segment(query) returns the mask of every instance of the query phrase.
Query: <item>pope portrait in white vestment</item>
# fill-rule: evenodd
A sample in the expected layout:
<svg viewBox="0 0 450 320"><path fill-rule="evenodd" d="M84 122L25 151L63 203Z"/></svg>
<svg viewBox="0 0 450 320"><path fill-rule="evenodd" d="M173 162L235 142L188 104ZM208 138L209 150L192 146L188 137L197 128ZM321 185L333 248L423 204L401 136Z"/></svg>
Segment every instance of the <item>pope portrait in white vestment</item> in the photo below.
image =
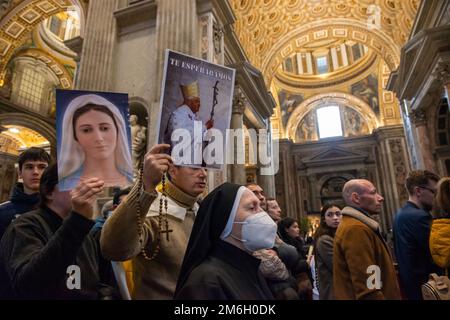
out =
<svg viewBox="0 0 450 320"><path fill-rule="evenodd" d="M198 80L185 85L179 85L183 96L183 104L176 108L170 115L164 135L164 143L170 144L173 148L179 140L181 135L183 140L183 154L184 156L186 151L189 156L188 158L193 161L188 164L202 165L202 162L196 161L194 154L201 155L206 141L208 140L206 131L214 126L214 120L209 120L204 123L202 121L198 116L201 104ZM189 141L189 151L186 141ZM177 154L175 158L181 155ZM198 137L194 137L196 133ZM177 135L176 130L179 130Z"/></svg>

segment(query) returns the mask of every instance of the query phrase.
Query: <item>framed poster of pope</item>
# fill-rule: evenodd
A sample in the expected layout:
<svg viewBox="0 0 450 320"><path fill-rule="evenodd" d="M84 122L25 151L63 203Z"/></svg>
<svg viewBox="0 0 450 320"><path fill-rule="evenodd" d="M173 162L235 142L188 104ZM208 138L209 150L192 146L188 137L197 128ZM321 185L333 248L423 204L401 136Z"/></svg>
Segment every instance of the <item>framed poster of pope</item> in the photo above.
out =
<svg viewBox="0 0 450 320"><path fill-rule="evenodd" d="M158 143L166 143L170 145L169 153L176 165L221 170L226 158L227 135L231 119L235 74L235 70L176 52L171 50L166 50L165 62L160 105L160 114L158 126Z"/></svg>

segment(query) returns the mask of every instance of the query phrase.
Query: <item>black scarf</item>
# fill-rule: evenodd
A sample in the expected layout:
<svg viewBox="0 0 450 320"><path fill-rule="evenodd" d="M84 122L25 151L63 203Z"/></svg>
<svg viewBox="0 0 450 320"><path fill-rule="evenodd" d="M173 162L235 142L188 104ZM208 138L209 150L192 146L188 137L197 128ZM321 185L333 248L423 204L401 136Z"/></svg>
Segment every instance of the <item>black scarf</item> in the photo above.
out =
<svg viewBox="0 0 450 320"><path fill-rule="evenodd" d="M218 241L222 241L220 237L228 221L238 190L242 186L237 184L225 183L212 191L202 202L199 208L193 227L178 279L175 295L176 297L179 290L185 283L193 269L202 263L212 251Z"/></svg>

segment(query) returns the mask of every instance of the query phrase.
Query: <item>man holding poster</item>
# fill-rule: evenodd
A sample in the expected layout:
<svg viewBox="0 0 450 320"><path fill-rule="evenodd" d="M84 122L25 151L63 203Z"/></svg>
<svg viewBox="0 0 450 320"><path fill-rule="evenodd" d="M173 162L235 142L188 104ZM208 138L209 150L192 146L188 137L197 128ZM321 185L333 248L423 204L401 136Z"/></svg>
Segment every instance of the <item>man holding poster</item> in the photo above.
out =
<svg viewBox="0 0 450 320"><path fill-rule="evenodd" d="M101 236L101 245L103 256L114 261L131 260L133 272L133 289L130 296L134 299L172 299L192 228L199 206L197 202L206 189L208 175L202 163L207 164L207 168L222 169L222 164L210 165L200 157L200 162L178 166L174 158L166 153L170 149L180 148L171 142L177 131L185 134L180 146L193 149L191 138L203 140L203 133L209 131L219 132L225 137L230 124L235 70L214 64L168 50L166 56L157 145L153 146L144 158L142 172L128 196L106 221ZM223 138L222 143L217 143L217 150L222 151L227 143ZM207 148L214 144L216 140L211 140Z"/></svg>

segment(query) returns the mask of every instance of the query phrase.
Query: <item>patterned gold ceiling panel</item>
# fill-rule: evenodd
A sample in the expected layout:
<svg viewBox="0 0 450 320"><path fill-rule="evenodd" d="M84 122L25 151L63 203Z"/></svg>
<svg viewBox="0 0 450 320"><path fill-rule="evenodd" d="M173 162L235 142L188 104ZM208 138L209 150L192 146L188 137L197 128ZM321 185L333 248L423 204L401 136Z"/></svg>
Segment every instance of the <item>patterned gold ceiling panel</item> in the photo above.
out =
<svg viewBox="0 0 450 320"><path fill-rule="evenodd" d="M84 4L85 1L73 0L25 0L21 1L9 1L2 11L2 15L0 19L0 81L4 73L4 71L7 63L14 53L15 49L19 47L39 23L56 13L67 10L67 8L77 5Z"/></svg>
<svg viewBox="0 0 450 320"><path fill-rule="evenodd" d="M23 56L27 57L31 57L41 61L46 64L49 68L55 75L59 79L61 88L66 89L71 88L73 83L72 77L64 66L56 59L51 55L44 51L40 49L28 49L19 53L16 57Z"/></svg>
<svg viewBox="0 0 450 320"><path fill-rule="evenodd" d="M41 135L35 131L25 127L19 126L5 125L4 127L8 129L2 132L1 134L10 138L17 142L18 145L23 148L25 147L38 146L44 146L50 143Z"/></svg>
<svg viewBox="0 0 450 320"><path fill-rule="evenodd" d="M251 62L265 73L264 66L268 67L268 56L272 48L284 41L289 42L288 35L301 28L305 29L309 25L313 26L321 23L325 25L329 21L329 27L333 26L333 19L344 19L365 24L367 33L377 34L385 38L389 38L390 42L395 44L398 54L402 46L408 38L420 0L230 0L237 18L234 28ZM378 22L376 30L371 30L368 22L374 23ZM383 45L379 44L380 50ZM333 36L329 34L327 38Z"/></svg>

